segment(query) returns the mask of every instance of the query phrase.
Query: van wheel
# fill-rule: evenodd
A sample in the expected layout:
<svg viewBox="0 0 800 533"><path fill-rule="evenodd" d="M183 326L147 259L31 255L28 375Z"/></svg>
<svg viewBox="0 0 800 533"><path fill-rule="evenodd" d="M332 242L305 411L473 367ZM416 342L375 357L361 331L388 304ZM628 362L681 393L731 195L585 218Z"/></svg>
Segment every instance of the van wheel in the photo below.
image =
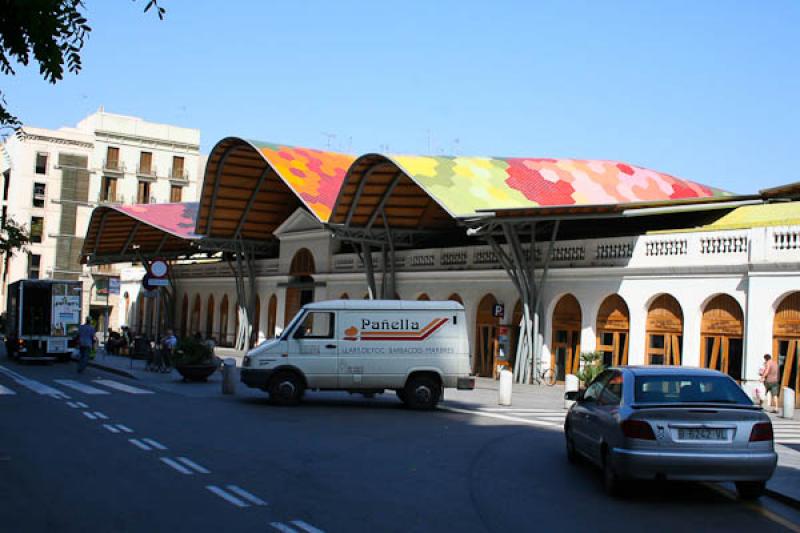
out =
<svg viewBox="0 0 800 533"><path fill-rule="evenodd" d="M436 380L428 376L423 375L421 376L415 376L409 379L404 390L405 402L408 406L414 409L431 409L435 408L439 401L441 396L441 386Z"/></svg>
<svg viewBox="0 0 800 533"><path fill-rule="evenodd" d="M297 374L290 372L282 372L273 377L268 388L270 400L278 405L286 406L297 405L301 400L304 390L304 384Z"/></svg>

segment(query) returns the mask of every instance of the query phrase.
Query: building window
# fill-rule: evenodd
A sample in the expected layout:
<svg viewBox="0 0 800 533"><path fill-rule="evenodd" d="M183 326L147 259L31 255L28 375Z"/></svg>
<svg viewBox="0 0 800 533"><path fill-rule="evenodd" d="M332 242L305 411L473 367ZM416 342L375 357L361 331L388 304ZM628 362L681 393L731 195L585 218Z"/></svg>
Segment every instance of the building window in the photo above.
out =
<svg viewBox="0 0 800 533"><path fill-rule="evenodd" d="M184 157L177 156L173 156L173 162L171 174L172 178L182 179L186 179L185 171L184 166Z"/></svg>
<svg viewBox="0 0 800 533"><path fill-rule="evenodd" d="M115 147L108 147L107 150L106 161L104 167L111 170L121 170L119 155L119 148Z"/></svg>
<svg viewBox="0 0 800 533"><path fill-rule="evenodd" d="M33 196L32 203L33 207L39 208L43 208L45 204L46 183L35 182L33 186Z"/></svg>
<svg viewBox="0 0 800 533"><path fill-rule="evenodd" d="M39 152L36 155L35 173L39 175L45 175L47 172L48 154Z"/></svg>
<svg viewBox="0 0 800 533"><path fill-rule="evenodd" d="M28 254L28 279L39 279L40 275L41 256L37 254Z"/></svg>
<svg viewBox="0 0 800 533"><path fill-rule="evenodd" d="M170 202L177 203L182 201L182 187L180 186L172 185L170 191Z"/></svg>
<svg viewBox="0 0 800 533"><path fill-rule="evenodd" d="M152 152L144 152L144 151L140 153L139 168L139 173L145 175L150 175L154 174L152 163Z"/></svg>
<svg viewBox="0 0 800 533"><path fill-rule="evenodd" d="M150 182L146 181L139 181L138 184L137 203L144 204L150 203L150 192L151 186Z"/></svg>
<svg viewBox="0 0 800 533"><path fill-rule="evenodd" d="M42 241L44 218L42 217L31 217L30 230L30 239L31 243L41 243Z"/></svg>
<svg viewBox="0 0 800 533"><path fill-rule="evenodd" d="M116 202L116 195L117 179L112 177L103 176L101 182L100 201L107 202Z"/></svg>

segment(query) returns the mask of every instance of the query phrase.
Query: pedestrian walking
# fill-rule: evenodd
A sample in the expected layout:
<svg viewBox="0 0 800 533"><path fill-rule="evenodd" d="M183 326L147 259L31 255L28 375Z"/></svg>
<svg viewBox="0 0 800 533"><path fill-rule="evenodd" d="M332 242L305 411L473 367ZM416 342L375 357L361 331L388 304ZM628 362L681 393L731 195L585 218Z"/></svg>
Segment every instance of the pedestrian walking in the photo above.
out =
<svg viewBox="0 0 800 533"><path fill-rule="evenodd" d="M80 326L78 330L78 340L80 356L78 361L77 372L82 373L88 364L90 353L96 341L96 329L92 326L90 317L86 317L85 323Z"/></svg>
<svg viewBox="0 0 800 533"><path fill-rule="evenodd" d="M777 363L770 354L765 354L764 359L765 363L762 369L762 376L766 391L764 396L769 398L768 405L768 410L778 413L778 398L780 390L779 385L779 368Z"/></svg>

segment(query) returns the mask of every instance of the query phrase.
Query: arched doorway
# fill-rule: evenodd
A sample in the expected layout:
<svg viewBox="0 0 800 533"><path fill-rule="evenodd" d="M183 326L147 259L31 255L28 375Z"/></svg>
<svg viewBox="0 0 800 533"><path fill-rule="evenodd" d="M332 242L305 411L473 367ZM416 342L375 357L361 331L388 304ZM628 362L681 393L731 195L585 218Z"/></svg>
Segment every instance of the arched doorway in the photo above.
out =
<svg viewBox="0 0 800 533"><path fill-rule="evenodd" d="M268 303L267 318L267 325L266 334L267 338L274 338L276 335L277 304L277 297L273 294L270 298Z"/></svg>
<svg viewBox="0 0 800 533"><path fill-rule="evenodd" d="M463 300L459 294L455 293L454 293L447 297L449 301L454 301L459 303L463 305Z"/></svg>
<svg viewBox="0 0 800 533"><path fill-rule="evenodd" d="M557 381L564 381L566 374L573 374L579 370L580 364L580 339L582 319L582 314L579 302L572 294L566 294L559 300L554 309L552 320L552 333L551 368L556 368L556 377Z"/></svg>
<svg viewBox="0 0 800 533"><path fill-rule="evenodd" d="M296 252L292 260L290 268L290 273L291 279L286 291L285 320L287 324L297 313L303 305L314 301L314 283L313 276L315 273L315 266L313 256L308 249L302 248Z"/></svg>
<svg viewBox="0 0 800 533"><path fill-rule="evenodd" d="M740 304L728 294L720 294L711 299L706 306L703 312L701 327L701 366L721 371L740 381L742 377L744 316Z"/></svg>
<svg viewBox="0 0 800 533"><path fill-rule="evenodd" d="M189 299L188 294L184 293L181 310L180 335L184 339L187 335L188 320L189 310Z"/></svg>
<svg viewBox="0 0 800 533"><path fill-rule="evenodd" d="M417 301L430 301L430 297L425 293L421 293L417 298Z"/></svg>
<svg viewBox="0 0 800 533"><path fill-rule="evenodd" d="M201 307L202 303L201 298L198 293L195 297L192 312L190 323L190 334L194 335L200 332L200 325Z"/></svg>
<svg viewBox="0 0 800 533"><path fill-rule="evenodd" d="M773 357L777 357L780 373L780 386L792 388L796 392L800 391L800 291L788 295L781 301L776 310L773 328ZM796 395L796 403L800 407L800 395Z"/></svg>
<svg viewBox="0 0 800 533"><path fill-rule="evenodd" d="M646 326L646 335L647 339L646 350L646 364L661 365L681 365L683 322L683 314L679 303L674 297L668 294L662 294L655 298L649 307Z"/></svg>
<svg viewBox="0 0 800 533"><path fill-rule="evenodd" d="M214 333L213 329L214 321L215 301L212 293L208 298L207 303L207 312L205 328L205 332L206 338L212 338Z"/></svg>
<svg viewBox="0 0 800 533"><path fill-rule="evenodd" d="M603 354L603 364L607 366L628 365L628 355L630 320L629 309L624 300L617 294L613 294L605 298L600 307L598 313L596 326L597 338L597 350Z"/></svg>
<svg viewBox="0 0 800 533"><path fill-rule="evenodd" d="M476 324L476 345L475 358L473 362L473 372L482 377L492 377L494 372L493 368L495 355L497 347L497 327L499 322L498 318L494 316L494 308L497 303L496 298L491 294L487 294L481 299L477 309Z"/></svg>
<svg viewBox="0 0 800 533"><path fill-rule="evenodd" d="M230 346L230 342L228 338L229 300L227 294L225 294L222 299L220 305L220 311L219 344L225 346Z"/></svg>

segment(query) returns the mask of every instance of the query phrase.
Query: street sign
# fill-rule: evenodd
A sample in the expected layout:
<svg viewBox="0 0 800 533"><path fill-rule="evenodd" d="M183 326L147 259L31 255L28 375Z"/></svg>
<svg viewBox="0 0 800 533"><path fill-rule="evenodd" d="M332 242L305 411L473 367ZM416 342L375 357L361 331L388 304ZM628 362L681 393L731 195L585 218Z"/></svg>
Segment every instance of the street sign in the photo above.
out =
<svg viewBox="0 0 800 533"><path fill-rule="evenodd" d="M153 277L158 278L164 278L167 276L169 269L168 265L165 261L161 260L155 260L150 263L149 272Z"/></svg>
<svg viewBox="0 0 800 533"><path fill-rule="evenodd" d="M109 281L109 294L118 295L120 294L120 279L118 278L110 278Z"/></svg>
<svg viewBox="0 0 800 533"><path fill-rule="evenodd" d="M165 287L169 285L169 279L163 278L154 277L148 272L143 278L142 283L143 287L147 290L153 290L159 287Z"/></svg>
<svg viewBox="0 0 800 533"><path fill-rule="evenodd" d="M504 316L504 304L495 304L493 308L493 316L499 318L503 318Z"/></svg>

